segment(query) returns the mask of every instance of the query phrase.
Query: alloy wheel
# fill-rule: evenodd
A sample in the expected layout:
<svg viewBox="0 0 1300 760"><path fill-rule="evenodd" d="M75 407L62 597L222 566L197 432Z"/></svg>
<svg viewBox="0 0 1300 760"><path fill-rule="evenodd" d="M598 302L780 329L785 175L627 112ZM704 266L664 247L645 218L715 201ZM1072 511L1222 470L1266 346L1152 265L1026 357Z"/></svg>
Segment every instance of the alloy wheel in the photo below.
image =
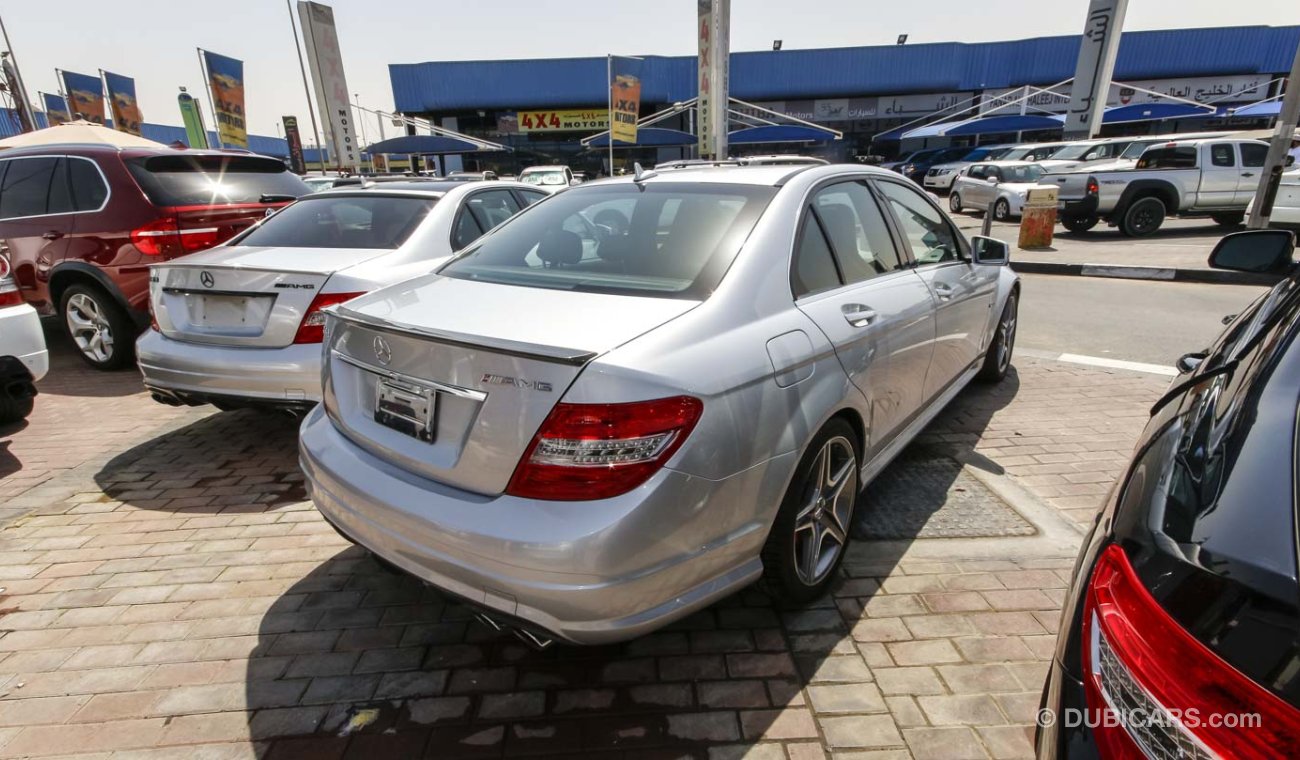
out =
<svg viewBox="0 0 1300 760"><path fill-rule="evenodd" d="M999 200L994 207L994 218L1000 221L1006 220L1010 216L1009 209L1009 205L1006 200Z"/></svg>
<svg viewBox="0 0 1300 760"><path fill-rule="evenodd" d="M819 584L835 566L848 541L850 522L857 493L857 463L852 444L845 437L837 436L824 443L810 471L803 504L794 521L795 569L800 581L810 587Z"/></svg>
<svg viewBox="0 0 1300 760"><path fill-rule="evenodd" d="M114 350L114 338L111 326L99 303L85 293L77 293L68 300L65 317L69 332L80 351L96 362L103 363L111 360Z"/></svg>
<svg viewBox="0 0 1300 760"><path fill-rule="evenodd" d="M1005 372L1010 363L1014 346L1018 321L1018 314L1014 294L1008 303L1004 314L998 326L998 333L997 338L998 352L997 359L999 372Z"/></svg>

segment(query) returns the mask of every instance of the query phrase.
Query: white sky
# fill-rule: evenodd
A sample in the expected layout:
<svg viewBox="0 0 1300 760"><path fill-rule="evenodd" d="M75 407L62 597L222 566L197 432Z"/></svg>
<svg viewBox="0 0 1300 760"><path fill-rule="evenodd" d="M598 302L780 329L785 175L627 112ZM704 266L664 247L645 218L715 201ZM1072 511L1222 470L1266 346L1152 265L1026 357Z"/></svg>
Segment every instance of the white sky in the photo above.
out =
<svg viewBox="0 0 1300 760"><path fill-rule="evenodd" d="M306 122L305 98L289 31L289 13L283 0L0 0L0 9L32 99L37 91L56 92L55 67L94 75L101 68L135 78L141 110L147 122L181 124L175 97L181 85L207 100L194 48L198 47L245 60L246 103L250 132L274 135L280 116L291 113ZM364 105L389 110L393 105L386 64L427 61L589 56L611 53L677 55L694 53L695 0L333 0L348 84ZM1004 40L1077 33L1082 27L1087 0L732 0L732 51L770 49L773 38L783 39L785 49L892 44L899 33L909 33L909 43ZM1300 24L1300 0L1131 0L1125 29Z"/></svg>

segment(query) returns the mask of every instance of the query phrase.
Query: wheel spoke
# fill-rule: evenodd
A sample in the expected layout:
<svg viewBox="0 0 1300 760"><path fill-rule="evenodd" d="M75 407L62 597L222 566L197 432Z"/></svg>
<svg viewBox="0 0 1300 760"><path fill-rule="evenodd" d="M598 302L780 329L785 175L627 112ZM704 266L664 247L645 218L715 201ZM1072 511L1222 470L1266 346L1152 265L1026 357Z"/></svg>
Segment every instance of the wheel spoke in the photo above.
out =
<svg viewBox="0 0 1300 760"><path fill-rule="evenodd" d="M805 583L814 584L818 579L818 569L823 540L823 532L815 526L805 540L805 551L803 559L803 571Z"/></svg>
<svg viewBox="0 0 1300 760"><path fill-rule="evenodd" d="M833 503L837 502L841 495L846 484L852 479L851 476L856 465L856 463L853 458L849 458L834 475L834 479L830 485L830 494L827 498L827 501Z"/></svg>
<svg viewBox="0 0 1300 760"><path fill-rule="evenodd" d="M846 531L842 523L842 519L835 508L827 512L822 522L822 526L824 530L824 534L832 537L842 547L846 542Z"/></svg>
<svg viewBox="0 0 1300 760"><path fill-rule="evenodd" d="M74 308L73 309L71 304L66 316L69 325L75 330L93 330L94 326L91 320Z"/></svg>

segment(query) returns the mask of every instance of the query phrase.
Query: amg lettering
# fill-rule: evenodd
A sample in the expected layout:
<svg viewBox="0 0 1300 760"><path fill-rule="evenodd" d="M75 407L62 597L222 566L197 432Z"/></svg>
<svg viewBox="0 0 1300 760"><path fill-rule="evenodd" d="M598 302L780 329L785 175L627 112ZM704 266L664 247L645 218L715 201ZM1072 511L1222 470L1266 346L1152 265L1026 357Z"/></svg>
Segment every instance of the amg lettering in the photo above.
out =
<svg viewBox="0 0 1300 760"><path fill-rule="evenodd" d="M506 385L522 389L530 389L542 392L552 392L552 384L548 382L532 381L505 376L501 376L493 374L484 374L481 379L481 383L485 384Z"/></svg>

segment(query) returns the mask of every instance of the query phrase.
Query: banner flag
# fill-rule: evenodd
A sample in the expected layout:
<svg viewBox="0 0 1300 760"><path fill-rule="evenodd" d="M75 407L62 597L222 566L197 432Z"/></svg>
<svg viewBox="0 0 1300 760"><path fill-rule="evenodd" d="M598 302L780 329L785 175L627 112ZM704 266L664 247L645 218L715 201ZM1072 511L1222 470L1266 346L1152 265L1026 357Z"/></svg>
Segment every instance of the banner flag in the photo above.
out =
<svg viewBox="0 0 1300 760"><path fill-rule="evenodd" d="M321 3L299 0L297 5L307 57L315 87L318 108L326 129L331 156L338 168L359 171L361 164L361 151L352 121L351 100L345 77L333 11L331 7Z"/></svg>
<svg viewBox="0 0 1300 760"><path fill-rule="evenodd" d="M613 104L613 122L611 126L611 138L627 143L635 144L637 137L637 124L639 112L641 84L637 77L618 73L612 85L611 100Z"/></svg>
<svg viewBox="0 0 1300 760"><path fill-rule="evenodd" d="M178 96L178 104L180 109L189 147L193 149L209 149L207 133L200 108L197 101L183 89Z"/></svg>
<svg viewBox="0 0 1300 760"><path fill-rule="evenodd" d="M70 113L74 119L81 119L102 125L105 121L105 112L103 94L103 84L99 77L66 71L59 71L67 98Z"/></svg>
<svg viewBox="0 0 1300 760"><path fill-rule="evenodd" d="M243 61L202 50L214 109L218 123L216 127L221 147L249 148L245 116L245 95L243 69Z"/></svg>
<svg viewBox="0 0 1300 760"><path fill-rule="evenodd" d="M306 174L306 166L297 119L295 116L282 116L286 141L288 145L291 172L301 175Z"/></svg>
<svg viewBox="0 0 1300 760"><path fill-rule="evenodd" d="M53 126L69 122L71 118L66 101L61 95L39 92L46 114L48 126Z"/></svg>
<svg viewBox="0 0 1300 760"><path fill-rule="evenodd" d="M134 79L101 70L108 95L114 129L140 136L143 119L137 100Z"/></svg>

